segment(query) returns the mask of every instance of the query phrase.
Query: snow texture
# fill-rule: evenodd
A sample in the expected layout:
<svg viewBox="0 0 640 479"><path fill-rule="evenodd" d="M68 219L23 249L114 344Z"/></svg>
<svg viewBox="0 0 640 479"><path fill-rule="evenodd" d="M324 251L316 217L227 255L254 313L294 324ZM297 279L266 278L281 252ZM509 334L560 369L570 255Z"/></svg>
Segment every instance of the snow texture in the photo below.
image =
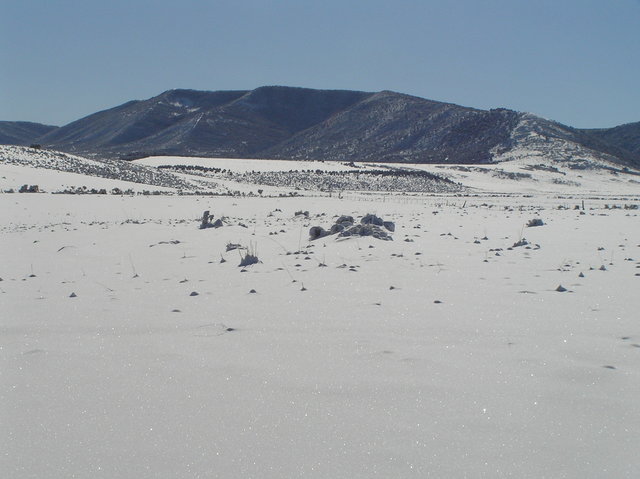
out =
<svg viewBox="0 0 640 479"><path fill-rule="evenodd" d="M635 477L640 466L638 397L640 393L640 218L640 191L634 175L602 169L576 171L550 163L535 159L468 169L425 167L474 189L454 194L299 191L301 196L281 196L289 187L247 184L245 191L264 189L262 196L179 196L174 185L161 196L0 193L0 424L0 469L3 477L236 478L613 477ZM23 149L3 149L0 190L31 184L62 186L51 175L75 175L91 188L95 183L123 181L55 171L22 159ZM310 226L354 222L370 213L394 224L393 241L379 241L371 236L307 238ZM224 227L198 229L206 210L224 221ZM240 188L242 183L213 178L210 191ZM245 246L258 253L259 262L239 269ZM544 227L525 228L531 218L542 218ZM581 183L581 187L553 183L552 177ZM212 163L228 170L236 159ZM506 173L531 174L517 180ZM267 161L264 171L280 167ZM192 177L175 175L191 185Z"/></svg>

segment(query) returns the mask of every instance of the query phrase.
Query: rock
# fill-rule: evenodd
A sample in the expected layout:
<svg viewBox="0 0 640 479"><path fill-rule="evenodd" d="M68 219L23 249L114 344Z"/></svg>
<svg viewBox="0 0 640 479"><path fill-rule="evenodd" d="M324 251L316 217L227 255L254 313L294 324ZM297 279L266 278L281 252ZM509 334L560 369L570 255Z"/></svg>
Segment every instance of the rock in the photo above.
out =
<svg viewBox="0 0 640 479"><path fill-rule="evenodd" d="M385 222L380 218L372 214L367 214L361 220L360 224L355 224L352 216L342 215L337 220L331 227L329 231L319 226L312 227L309 232L310 240L314 240L326 236L336 234L341 237L360 236L372 236L377 239L386 240L392 240L392 237L386 231L395 232L395 224L392 222Z"/></svg>
<svg viewBox="0 0 640 479"><path fill-rule="evenodd" d="M358 236L372 236L377 239L386 240L392 240L391 236L389 236L387 232L378 226L371 224L359 224L361 225L356 225L340 233L339 236L343 237L347 237L355 235Z"/></svg>
<svg viewBox="0 0 640 479"><path fill-rule="evenodd" d="M366 224L372 224L378 226L382 226L384 225L384 221L380 218L375 215L371 214L366 214L361 220L361 224L365 225Z"/></svg>
<svg viewBox="0 0 640 479"><path fill-rule="evenodd" d="M354 218L351 216L346 215L342 215L336 220L335 224L346 225L344 224L353 225L354 223Z"/></svg>
<svg viewBox="0 0 640 479"><path fill-rule="evenodd" d="M310 240L313 240L321 238L326 236L330 234L323 228L319 226L314 226L310 228L309 233Z"/></svg>
<svg viewBox="0 0 640 479"><path fill-rule="evenodd" d="M344 223L337 223L333 225L332 225L330 229L330 234L338 234L345 230L345 226L346 227L352 226L352 224Z"/></svg>
<svg viewBox="0 0 640 479"><path fill-rule="evenodd" d="M190 296L198 296L199 294L198 292L194 291L193 290L190 294Z"/></svg>
<svg viewBox="0 0 640 479"><path fill-rule="evenodd" d="M568 290L561 285L559 285L556 289L555 291L560 292L565 292Z"/></svg>

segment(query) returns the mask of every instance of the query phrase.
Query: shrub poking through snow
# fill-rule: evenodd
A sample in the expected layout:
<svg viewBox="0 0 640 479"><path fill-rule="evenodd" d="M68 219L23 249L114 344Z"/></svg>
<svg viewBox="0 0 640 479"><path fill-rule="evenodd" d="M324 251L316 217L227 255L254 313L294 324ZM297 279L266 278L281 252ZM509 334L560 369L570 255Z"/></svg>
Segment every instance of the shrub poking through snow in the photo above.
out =
<svg viewBox="0 0 640 479"><path fill-rule="evenodd" d="M213 216L208 209L207 211L204 211L201 219L201 223L199 227L200 229L204 229L209 228L213 226L211 222L212 218L213 220Z"/></svg>
<svg viewBox="0 0 640 479"><path fill-rule="evenodd" d="M38 193L40 192L39 187L38 185L29 185L25 184L25 185L20 186L19 193Z"/></svg>
<svg viewBox="0 0 640 479"><path fill-rule="evenodd" d="M226 245L226 250L227 252L238 249L240 249L243 247L240 245L241 244L228 242Z"/></svg>
<svg viewBox="0 0 640 479"><path fill-rule="evenodd" d="M527 224L527 227L534 227L543 226L545 223L539 218L536 218L529 220Z"/></svg>
<svg viewBox="0 0 640 479"><path fill-rule="evenodd" d="M240 256L241 260L239 266L244 267L259 263L259 259L257 254L257 250L256 246L252 243L246 250L244 253L240 252Z"/></svg>
<svg viewBox="0 0 640 479"><path fill-rule="evenodd" d="M215 228L219 228L225 225L223 221L220 217L213 222L214 215L210 214L210 210L205 210L203 214L201 219L201 223L199 229Z"/></svg>
<svg viewBox="0 0 640 479"><path fill-rule="evenodd" d="M529 244L529 242L525 239L527 238L521 238L520 240L513 244L512 248L525 246Z"/></svg>

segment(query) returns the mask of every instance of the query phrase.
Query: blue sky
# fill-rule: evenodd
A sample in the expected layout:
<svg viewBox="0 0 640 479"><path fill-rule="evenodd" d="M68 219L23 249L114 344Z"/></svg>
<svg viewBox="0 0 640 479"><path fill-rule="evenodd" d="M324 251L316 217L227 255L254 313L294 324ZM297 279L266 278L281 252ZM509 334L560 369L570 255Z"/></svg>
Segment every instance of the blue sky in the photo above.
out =
<svg viewBox="0 0 640 479"><path fill-rule="evenodd" d="M607 127L640 120L640 0L462 0L264 1L252 0L206 1L184 0L0 0L0 120L25 120L60 125L133 99L146 99L173 87L209 90L250 89L264 85L285 85L318 88L376 91L385 89L478 108L504 107L533 113L577 127Z"/></svg>

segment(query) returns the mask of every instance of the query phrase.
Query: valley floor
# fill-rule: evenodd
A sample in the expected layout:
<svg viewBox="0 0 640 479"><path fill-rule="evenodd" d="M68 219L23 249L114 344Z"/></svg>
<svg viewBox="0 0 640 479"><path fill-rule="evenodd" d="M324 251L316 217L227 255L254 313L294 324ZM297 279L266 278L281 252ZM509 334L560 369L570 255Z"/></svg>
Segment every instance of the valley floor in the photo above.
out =
<svg viewBox="0 0 640 479"><path fill-rule="evenodd" d="M462 197L367 195L353 193L342 197L277 198L16 194L0 194L0 423L0 472L10 478L160 478L191 477L250 478L569 477L574 478L635 477L640 466L640 317L640 222L637 198L485 195ZM361 217L370 212L396 224L392 242L363 237L307 239L310 226L330 227L338 215ZM250 248L261 262L244 268L238 267L244 250L232 249L234 244ZM221 228L197 228L205 209L224 221ZM525 227L534 218L542 219L544 226Z"/></svg>

